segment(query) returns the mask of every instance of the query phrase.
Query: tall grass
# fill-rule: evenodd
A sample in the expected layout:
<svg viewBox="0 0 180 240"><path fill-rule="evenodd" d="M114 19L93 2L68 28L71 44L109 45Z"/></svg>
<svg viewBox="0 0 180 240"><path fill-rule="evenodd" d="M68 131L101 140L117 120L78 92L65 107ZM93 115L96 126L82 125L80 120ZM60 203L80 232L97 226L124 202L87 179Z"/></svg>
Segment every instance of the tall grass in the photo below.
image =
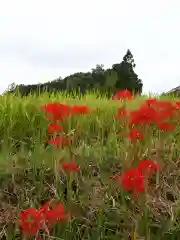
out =
<svg viewBox="0 0 180 240"><path fill-rule="evenodd" d="M58 224L49 235L42 234L40 239L89 239L96 240L103 239L179 239L180 224L179 207L180 198L179 171L179 128L173 133L160 135L157 130L154 135L147 135L144 141L135 145L129 142L123 135L126 131L124 125L113 117L123 102L110 100L104 96L100 96L96 93L90 93L75 99L69 95L45 93L39 96L33 95L21 98L17 95L6 94L0 97L0 196L0 214L1 238L11 239L23 239L17 224L18 215L21 210L30 207L39 207L42 200L47 201L53 198L62 202L71 213L73 217L70 222ZM45 141L47 137L47 126L49 122L39 108L43 105L52 102L57 102L69 104L88 105L90 109L97 110L89 114L72 118L62 123L67 135L76 134L76 139L71 148L55 149L51 146L46 146ZM138 160L145 158L154 159L161 163L162 169L158 178L152 180L152 186L149 190L146 201L137 202L132 200L130 195L124 192L118 184L110 179L111 176L129 167L134 158ZM71 161L72 157L81 167L81 172L70 176L76 185L77 191L70 187L67 192L67 183L60 171L60 165L63 160ZM148 97L144 95L126 103L127 109L136 109ZM143 210L143 215L139 216L139 210Z"/></svg>

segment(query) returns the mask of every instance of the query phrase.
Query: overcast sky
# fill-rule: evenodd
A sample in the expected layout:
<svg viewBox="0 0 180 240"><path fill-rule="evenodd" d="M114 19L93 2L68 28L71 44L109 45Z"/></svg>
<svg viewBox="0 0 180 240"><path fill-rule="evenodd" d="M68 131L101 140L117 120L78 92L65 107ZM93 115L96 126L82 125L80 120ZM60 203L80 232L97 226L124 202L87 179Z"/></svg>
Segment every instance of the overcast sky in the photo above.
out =
<svg viewBox="0 0 180 240"><path fill-rule="evenodd" d="M17 83L30 84L52 80L60 76L64 77L70 74L80 71L89 71L98 64L104 64L105 68L110 67L115 63L121 62L128 48L132 51L136 65L135 71L143 81L144 87L144 92L160 93L180 85L180 33L179 29L180 21L180 1L176 0L102 0L33 0L0 0L0 92L2 92L13 82Z"/></svg>

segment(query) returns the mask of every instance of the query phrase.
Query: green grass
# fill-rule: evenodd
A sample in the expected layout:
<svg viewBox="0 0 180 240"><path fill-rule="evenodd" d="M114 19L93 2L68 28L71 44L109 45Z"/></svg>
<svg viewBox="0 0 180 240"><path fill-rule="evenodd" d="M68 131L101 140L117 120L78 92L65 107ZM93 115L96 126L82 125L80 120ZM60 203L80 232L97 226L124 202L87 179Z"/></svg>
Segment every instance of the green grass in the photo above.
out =
<svg viewBox="0 0 180 240"><path fill-rule="evenodd" d="M50 95L46 93L38 97L32 95L24 98L11 95L0 96L0 229L0 239L24 239L20 233L17 222L20 211L30 207L39 207L42 200L47 201L55 199L63 203L67 210L72 213L72 218L69 222L57 224L49 235L43 233L39 239L65 239L69 240L86 239L90 240L121 239L159 239L178 240L180 235L180 174L179 167L180 137L178 125L175 132L168 134L159 134L158 129L152 137L150 130L143 142L135 145L129 142L121 133L127 132L125 126L113 117L118 107L122 105L121 101L114 101L104 98L97 98L95 94L88 94L76 100L64 95ZM47 136L47 126L49 122L40 109L41 105L55 101L70 104L88 105L90 109L98 109L94 112L83 116L74 117L62 123L66 134L75 134L75 141L70 148L56 149L50 146L45 146L44 142ZM161 172L153 178L145 198L141 196L137 201L133 201L130 194L126 193L117 182L110 179L111 176L130 166L133 160L137 161L145 158L156 160L161 164ZM60 171L60 164L63 159L68 161L73 158L81 167L81 171L71 176L71 180L75 180L77 187L77 193L68 185L67 197L65 193L66 184ZM127 103L127 109L135 109L148 97L144 96ZM143 210L143 216L138 215L139 210ZM79 129L75 128L79 121Z"/></svg>

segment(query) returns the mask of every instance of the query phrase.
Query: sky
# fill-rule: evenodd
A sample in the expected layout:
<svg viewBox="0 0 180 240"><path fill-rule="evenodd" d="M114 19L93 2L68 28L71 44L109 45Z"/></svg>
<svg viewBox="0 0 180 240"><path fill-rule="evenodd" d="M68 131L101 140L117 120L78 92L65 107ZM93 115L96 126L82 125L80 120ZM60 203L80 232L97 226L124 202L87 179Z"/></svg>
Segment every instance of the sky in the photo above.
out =
<svg viewBox="0 0 180 240"><path fill-rule="evenodd" d="M179 8L180 10L180 1L176 0L153 0L149 1L141 0L93 0L89 1L85 0L7 0L6 1L0 0L0 93L6 90L8 86L13 82L17 84L31 84L49 81L81 71L82 72L89 71L98 64L103 64L106 69L116 63L120 63L127 50L130 49L133 55L136 64L135 71L143 82L143 93L160 93L165 92L180 85L180 33L179 29L180 19Z"/></svg>

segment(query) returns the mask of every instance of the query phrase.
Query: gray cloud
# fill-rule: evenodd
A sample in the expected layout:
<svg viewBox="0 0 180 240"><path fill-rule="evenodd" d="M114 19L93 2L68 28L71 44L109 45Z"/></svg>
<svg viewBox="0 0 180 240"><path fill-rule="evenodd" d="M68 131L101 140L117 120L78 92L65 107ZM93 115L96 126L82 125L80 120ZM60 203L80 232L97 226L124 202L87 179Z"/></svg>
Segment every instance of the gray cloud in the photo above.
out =
<svg viewBox="0 0 180 240"><path fill-rule="evenodd" d="M98 1L93 0L89 2L81 0L74 1L70 0L65 1L53 0L50 2L47 0L32 1L12 0L8 0L1 3L0 15L0 92L4 91L11 82L28 84L38 82L42 82L53 79L59 76L64 76L79 71L88 71L98 63L101 63L108 67L115 63L120 62L127 49L131 48L137 66L135 70L143 81L144 85L144 91L159 92L166 91L180 84L180 77L179 68L180 62L179 58L180 52L179 46L180 36L177 26L180 19L179 10L180 2L176 0L171 0L147 1L139 0L135 1L131 0L123 1L119 0L105 1L100 0Z"/></svg>

